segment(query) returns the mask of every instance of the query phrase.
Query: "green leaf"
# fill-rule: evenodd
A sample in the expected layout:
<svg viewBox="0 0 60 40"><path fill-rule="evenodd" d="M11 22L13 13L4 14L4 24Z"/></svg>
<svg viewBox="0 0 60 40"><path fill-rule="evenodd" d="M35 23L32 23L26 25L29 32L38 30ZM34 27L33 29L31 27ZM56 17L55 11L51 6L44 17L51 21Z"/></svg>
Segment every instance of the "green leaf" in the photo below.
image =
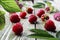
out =
<svg viewBox="0 0 60 40"><path fill-rule="evenodd" d="M2 30L4 28L5 24L5 17L4 16L5 12L1 10L0 11L0 30Z"/></svg>
<svg viewBox="0 0 60 40"><path fill-rule="evenodd" d="M54 36L50 35L47 31L39 29L31 29L30 31L35 33L33 34L28 35L28 37L35 38L46 39L51 40L49 39L54 39Z"/></svg>
<svg viewBox="0 0 60 40"><path fill-rule="evenodd" d="M14 0L10 1L11 0L5 0L7 1L2 0L1 2L0 0L0 3L6 11L11 12L20 12L21 10L18 6L16 2Z"/></svg>
<svg viewBox="0 0 60 40"><path fill-rule="evenodd" d="M45 4L43 3L37 2L39 3L34 4L33 7L36 8L44 8L45 6Z"/></svg>
<svg viewBox="0 0 60 40"><path fill-rule="evenodd" d="M22 0L18 0L21 2L22 2Z"/></svg>
<svg viewBox="0 0 60 40"><path fill-rule="evenodd" d="M50 39L45 39L48 40L59 40L56 38L48 38Z"/></svg>
<svg viewBox="0 0 60 40"><path fill-rule="evenodd" d="M51 37L46 37L45 35L45 37L41 35L37 34L30 34L32 35L28 35L28 37L33 38L41 39L50 40L59 40L57 38Z"/></svg>
<svg viewBox="0 0 60 40"><path fill-rule="evenodd" d="M32 29L29 31L36 33L37 34L41 34L43 33L46 34L44 33L48 34L48 32L44 30L38 29Z"/></svg>
<svg viewBox="0 0 60 40"><path fill-rule="evenodd" d="M51 13L54 12L54 7L52 6L51 5L50 10Z"/></svg>
<svg viewBox="0 0 60 40"><path fill-rule="evenodd" d="M0 15L4 15L6 13L4 11L0 10Z"/></svg>
<svg viewBox="0 0 60 40"><path fill-rule="evenodd" d="M49 6L51 6L52 3L48 1L43 1Z"/></svg>
<svg viewBox="0 0 60 40"><path fill-rule="evenodd" d="M9 1L7 0L1 0L4 1ZM16 1L14 0L8 0L11 1ZM18 0L21 2L23 0Z"/></svg>
<svg viewBox="0 0 60 40"><path fill-rule="evenodd" d="M0 0L3 1L15 1L13 0Z"/></svg>
<svg viewBox="0 0 60 40"><path fill-rule="evenodd" d="M43 39L54 38L53 36L49 36L44 34L32 34L27 36L30 36L28 37L35 38L39 38Z"/></svg>

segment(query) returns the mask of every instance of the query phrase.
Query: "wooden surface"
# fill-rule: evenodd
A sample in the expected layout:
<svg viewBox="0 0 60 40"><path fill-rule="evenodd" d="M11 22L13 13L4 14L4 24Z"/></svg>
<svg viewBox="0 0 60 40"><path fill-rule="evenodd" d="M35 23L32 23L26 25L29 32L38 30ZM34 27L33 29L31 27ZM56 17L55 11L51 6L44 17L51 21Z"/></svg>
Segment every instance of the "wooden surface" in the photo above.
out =
<svg viewBox="0 0 60 40"><path fill-rule="evenodd" d="M28 30L35 28L33 27L35 27L34 24L30 24L28 21L28 19L20 19L22 20L20 21L23 26L23 30L24 29L22 37L18 37L15 35L14 34L12 31L12 27L13 25L10 21L9 16L10 18L9 13L6 12L5 16L6 22L6 24L4 30L0 31L0 40L35 40L35 38L31 38L25 37L30 34L32 33ZM43 28L44 25L40 18L38 18L37 22L38 20L38 24L36 25L37 29L43 29L44 31L44 26ZM49 18L54 21L56 26L57 26L57 29L55 30L59 31L60 30L59 27L60 29L59 23L60 25L60 22L55 21L53 17L54 14L49 15L51 14L47 14L51 17ZM35 15L37 13L38 9L35 9ZM3 10L3 9L0 5L0 10ZM54 36L56 35L54 33L50 34ZM28 13L26 17L28 18L29 16L29 15ZM36 39L39 40L44 40L42 39ZM5 11L6 10L4 10L4 11ZM55 35L53 35L53 34L54 34Z"/></svg>
<svg viewBox="0 0 60 40"><path fill-rule="evenodd" d="M5 28L1 31L0 32L0 40L35 40L35 38L31 38L25 37L30 34L32 33L28 30L35 28L35 25L33 24L31 24L28 22L28 18L30 14L27 14L27 17L26 15L27 19L21 19L21 21L20 21L23 26L23 30L24 29L22 37L18 37L15 35L14 34L12 31L12 27L13 25L10 21L10 16L8 12L7 12L0 6L0 9L5 11L6 13L5 15L6 23ZM38 19L39 24L37 24L37 28L41 28L40 21L40 19ZM18 12L18 14L19 14L19 13Z"/></svg>

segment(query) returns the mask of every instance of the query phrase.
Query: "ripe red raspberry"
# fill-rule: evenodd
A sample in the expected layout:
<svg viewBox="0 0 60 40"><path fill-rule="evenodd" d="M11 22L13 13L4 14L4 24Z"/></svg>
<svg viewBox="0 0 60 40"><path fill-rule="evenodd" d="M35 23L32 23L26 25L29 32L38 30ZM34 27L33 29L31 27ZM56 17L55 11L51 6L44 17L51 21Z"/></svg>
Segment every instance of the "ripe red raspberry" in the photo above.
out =
<svg viewBox="0 0 60 40"><path fill-rule="evenodd" d="M45 9L47 12L50 11L50 7L46 7L46 9Z"/></svg>
<svg viewBox="0 0 60 40"><path fill-rule="evenodd" d="M10 20L12 23L16 23L20 21L20 19L18 15L16 14L12 14L11 13Z"/></svg>
<svg viewBox="0 0 60 40"><path fill-rule="evenodd" d="M21 18L25 18L26 14L27 16L26 12L21 12L20 15Z"/></svg>
<svg viewBox="0 0 60 40"><path fill-rule="evenodd" d="M21 23L17 23L13 25L12 31L18 36L20 36L21 35L23 31L23 27Z"/></svg>
<svg viewBox="0 0 60 40"><path fill-rule="evenodd" d="M28 21L32 24L37 21L37 17L34 15L32 14L29 16L29 20Z"/></svg>
<svg viewBox="0 0 60 40"><path fill-rule="evenodd" d="M41 9L41 10L38 11L37 16L40 17L41 17L42 14L45 14L45 11Z"/></svg>
<svg viewBox="0 0 60 40"><path fill-rule="evenodd" d="M48 31L55 32L56 27L53 21L51 20L47 20L45 25L44 28Z"/></svg>
<svg viewBox="0 0 60 40"><path fill-rule="evenodd" d="M33 13L33 9L32 8L28 8L27 11L30 15L31 14Z"/></svg>

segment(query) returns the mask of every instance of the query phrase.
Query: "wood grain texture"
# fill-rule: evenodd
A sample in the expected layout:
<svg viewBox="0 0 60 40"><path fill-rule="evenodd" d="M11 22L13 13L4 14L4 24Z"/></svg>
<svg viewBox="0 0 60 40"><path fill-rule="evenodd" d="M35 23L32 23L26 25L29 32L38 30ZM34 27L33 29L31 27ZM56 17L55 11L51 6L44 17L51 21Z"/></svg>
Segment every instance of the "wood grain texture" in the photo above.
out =
<svg viewBox="0 0 60 40"><path fill-rule="evenodd" d="M19 37L15 35L12 31L12 27L14 25L11 23L9 17L10 19L9 13L6 13L5 15L6 21L6 25L4 30L2 34L1 35L0 40L35 40L35 38L31 38L25 37L28 35L32 33L32 32L29 31L29 30L34 28L35 27L34 24L30 24L28 21L29 14L28 13L26 17L28 18L26 19L21 19L21 21L20 21L23 26L23 30L24 29L22 37ZM36 23L36 28L39 29L43 29L44 31L44 25L40 18L39 17L37 21L38 23L37 25ZM59 25L60 23L56 22L53 18L53 14L48 16L50 16L50 19L54 20L54 21L56 24L58 32L60 29L59 30L60 26ZM36 14L39 9L35 9L35 14ZM39 40L44 40L42 39L36 39ZM38 0L34 1L37 2L37 1ZM0 6L0 8L1 8L1 7ZM1 32L0 31L0 33L1 33ZM53 33L52 34L53 36ZM55 34L54 35L55 37Z"/></svg>

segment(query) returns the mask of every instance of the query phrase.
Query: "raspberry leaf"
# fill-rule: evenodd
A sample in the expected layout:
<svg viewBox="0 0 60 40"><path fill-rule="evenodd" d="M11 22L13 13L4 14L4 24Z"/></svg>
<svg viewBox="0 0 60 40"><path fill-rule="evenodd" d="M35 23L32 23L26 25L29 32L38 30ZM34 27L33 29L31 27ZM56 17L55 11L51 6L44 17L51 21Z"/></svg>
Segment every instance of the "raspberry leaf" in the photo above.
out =
<svg viewBox="0 0 60 40"><path fill-rule="evenodd" d="M45 6L45 4L43 3L37 2L39 3L34 4L33 7L36 8L44 8Z"/></svg>
<svg viewBox="0 0 60 40"><path fill-rule="evenodd" d="M51 40L58 39L53 37L55 36L50 35L47 31L39 29L31 29L30 31L34 33L35 34L31 34L27 36L33 38L38 38L42 39Z"/></svg>
<svg viewBox="0 0 60 40"><path fill-rule="evenodd" d="M27 37L34 38L40 39L49 40L59 40L56 38L52 37L48 37L37 34L32 34Z"/></svg>
<svg viewBox="0 0 60 40"><path fill-rule="evenodd" d="M44 39L52 38L54 37L50 36L44 34L33 34L29 35L29 37L34 38L39 38Z"/></svg>
<svg viewBox="0 0 60 40"><path fill-rule="evenodd" d="M31 29L30 31L36 33L36 34L45 33L49 33L44 30L36 29Z"/></svg>
<svg viewBox="0 0 60 40"><path fill-rule="evenodd" d="M48 40L59 40L56 38L48 38L50 39L45 39Z"/></svg>
<svg viewBox="0 0 60 40"><path fill-rule="evenodd" d="M0 10L0 30L2 30L4 28L5 24L5 17L4 16L5 12Z"/></svg>
<svg viewBox="0 0 60 40"><path fill-rule="evenodd" d="M18 6L16 2L13 0L0 0L0 3L5 10L9 12L20 12L21 10Z"/></svg>
<svg viewBox="0 0 60 40"><path fill-rule="evenodd" d="M48 1L44 1L49 7L52 6L52 3Z"/></svg>

